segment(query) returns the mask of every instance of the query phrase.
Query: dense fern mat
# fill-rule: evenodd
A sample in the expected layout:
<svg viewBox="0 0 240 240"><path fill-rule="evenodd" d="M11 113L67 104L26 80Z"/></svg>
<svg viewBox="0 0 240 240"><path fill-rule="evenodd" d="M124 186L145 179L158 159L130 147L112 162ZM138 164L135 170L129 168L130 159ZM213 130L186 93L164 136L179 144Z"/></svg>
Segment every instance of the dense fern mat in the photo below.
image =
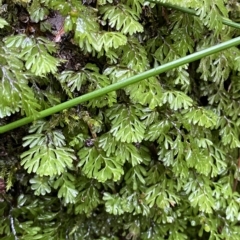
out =
<svg viewBox="0 0 240 240"><path fill-rule="evenodd" d="M240 92L240 51L237 46L226 50L116 91L107 94L28 125L0 135L0 238L4 240L30 240L34 239L51 240L120 240L125 239L188 240L240 240L240 183L240 125L239 114ZM196 0L156 0L156 4L140 0L14 0L0 0L0 126L4 125L26 116L37 116L40 111L156 67L233 38L240 35L240 30L223 25L222 18L238 22L240 18L240 5L237 0L218 0L214 1ZM161 2L196 10L196 16L161 6Z"/></svg>

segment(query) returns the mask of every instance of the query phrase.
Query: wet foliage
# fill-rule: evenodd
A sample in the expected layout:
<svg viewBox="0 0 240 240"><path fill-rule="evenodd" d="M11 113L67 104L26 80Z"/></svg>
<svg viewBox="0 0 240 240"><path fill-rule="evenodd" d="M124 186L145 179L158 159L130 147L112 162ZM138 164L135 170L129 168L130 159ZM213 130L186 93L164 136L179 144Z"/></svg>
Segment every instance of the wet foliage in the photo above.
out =
<svg viewBox="0 0 240 240"><path fill-rule="evenodd" d="M240 132L239 110L240 88L239 80L240 48L233 47L229 49L175 69L159 76L153 77L40 120L0 135L0 238L5 240L60 239L118 240L127 239L183 240L187 239L238 240L240 212L239 206ZM0 8L0 126L11 123L25 116L32 116L36 119L40 111L122 80L192 53L238 36L239 30L223 25L222 17L238 21L240 14L239 3L235 0L228 1L218 0L213 2L201 0L182 1L176 0L149 2L141 0L23 0L7 1L1 0ZM166 2L197 10L197 17L161 5Z"/></svg>

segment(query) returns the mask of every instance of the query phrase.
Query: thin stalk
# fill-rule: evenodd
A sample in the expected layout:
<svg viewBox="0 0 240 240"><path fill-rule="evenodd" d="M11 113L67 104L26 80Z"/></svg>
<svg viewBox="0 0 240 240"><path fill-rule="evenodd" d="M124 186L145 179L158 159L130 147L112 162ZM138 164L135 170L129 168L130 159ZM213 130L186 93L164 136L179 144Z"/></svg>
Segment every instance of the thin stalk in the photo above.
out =
<svg viewBox="0 0 240 240"><path fill-rule="evenodd" d="M137 83L143 80L160 74L167 71L202 58L229 48L240 44L240 37L238 37L219 44L189 55L173 61L152 69L144 72L137 75L121 81L110 85L101 89L99 89L68 101L42 111L36 116L25 117L21 119L11 123L5 125L0 127L0 134L11 130L27 124L32 122L35 120L43 118L51 115L61 111L75 106L79 104L101 96L113 91L126 87L131 84Z"/></svg>
<svg viewBox="0 0 240 240"><path fill-rule="evenodd" d="M167 8L170 8L181 11L185 13L193 15L198 16L195 10L179 6L168 3L157 2L153 0L148 0L148 2L155 3L155 4L159 4ZM233 21L229 19L222 17L222 23L229 26L240 29L240 24Z"/></svg>

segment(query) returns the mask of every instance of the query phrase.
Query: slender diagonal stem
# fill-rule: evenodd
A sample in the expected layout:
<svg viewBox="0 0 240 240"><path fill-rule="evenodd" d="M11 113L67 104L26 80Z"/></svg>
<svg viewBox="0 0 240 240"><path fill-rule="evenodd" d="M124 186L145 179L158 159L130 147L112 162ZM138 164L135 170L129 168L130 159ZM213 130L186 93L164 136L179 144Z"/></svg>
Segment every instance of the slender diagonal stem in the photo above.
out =
<svg viewBox="0 0 240 240"><path fill-rule="evenodd" d="M179 6L168 3L157 2L153 0L148 0L148 2L159 4L167 8L170 8L181 11L182 12L193 15L198 16L195 10ZM229 19L222 17L222 23L229 26L240 29L240 24L233 21Z"/></svg>
<svg viewBox="0 0 240 240"><path fill-rule="evenodd" d="M152 69L144 72L137 75L121 81L110 85L101 89L96 90L92 92L65 102L55 106L39 112L38 116L33 116L25 117L21 119L16 121L0 127L0 134L30 123L37 119L40 119L61 111L75 106L79 104L90 100L104 95L110 92L123 88L127 86L141 81L150 77L158 75L162 73L173 69L180 66L194 61L210 55L240 44L240 37L238 37L219 44L189 55L173 61Z"/></svg>

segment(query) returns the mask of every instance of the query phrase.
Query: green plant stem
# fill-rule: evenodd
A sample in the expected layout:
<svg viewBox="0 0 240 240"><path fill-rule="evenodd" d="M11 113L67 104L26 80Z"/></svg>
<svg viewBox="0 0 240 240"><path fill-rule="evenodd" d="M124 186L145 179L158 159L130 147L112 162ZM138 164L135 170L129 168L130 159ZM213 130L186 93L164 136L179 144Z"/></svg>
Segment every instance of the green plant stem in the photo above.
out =
<svg viewBox="0 0 240 240"><path fill-rule="evenodd" d="M238 37L219 44L189 55L155 68L144 72L137 75L121 81L110 85L101 89L92 92L65 102L52 107L42 111L36 116L25 117L21 119L11 123L5 125L0 127L0 134L11 130L27 124L32 122L35 120L40 119L61 111L75 106L79 104L101 96L113 91L123 88L127 86L141 81L150 77L155 76L180 66L194 61L229 48L240 44L240 37Z"/></svg>
<svg viewBox="0 0 240 240"><path fill-rule="evenodd" d="M179 6L168 3L157 2L153 0L148 0L148 2L155 3L155 4L159 4L167 8L170 8L181 11L185 13L193 15L198 16L196 11L192 9L186 8ZM240 24L233 21L229 19L222 17L222 23L229 26L240 29Z"/></svg>

